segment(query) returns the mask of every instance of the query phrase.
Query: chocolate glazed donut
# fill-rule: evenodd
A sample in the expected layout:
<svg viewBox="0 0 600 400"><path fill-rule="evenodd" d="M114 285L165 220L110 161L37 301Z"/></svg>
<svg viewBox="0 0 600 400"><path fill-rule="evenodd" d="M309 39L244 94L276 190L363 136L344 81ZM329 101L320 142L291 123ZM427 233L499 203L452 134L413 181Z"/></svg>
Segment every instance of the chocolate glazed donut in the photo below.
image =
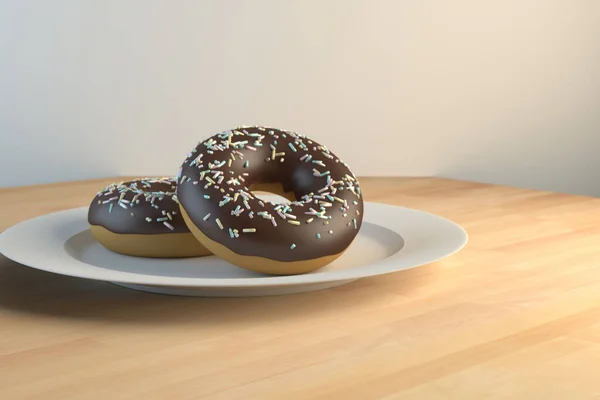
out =
<svg viewBox="0 0 600 400"><path fill-rule="evenodd" d="M343 253L355 238L362 224L363 201L358 182L346 164L333 154L324 146L296 133L263 127L241 127L219 133L200 143L189 154L180 169L177 181L177 192L183 217L190 230L203 245L216 255L240 267L253 271L278 275L299 274L315 270L333 261ZM275 193L288 198L290 202L280 204L262 200L252 193L257 190Z"/></svg>
<svg viewBox="0 0 600 400"><path fill-rule="evenodd" d="M180 213L179 206L175 193L176 183L175 178L148 178L121 183L114 183L97 193L89 208L88 219L93 236L106 248L118 253L135 256L164 258L165 257L183 257L204 256L211 253L198 242L188 229Z"/></svg>

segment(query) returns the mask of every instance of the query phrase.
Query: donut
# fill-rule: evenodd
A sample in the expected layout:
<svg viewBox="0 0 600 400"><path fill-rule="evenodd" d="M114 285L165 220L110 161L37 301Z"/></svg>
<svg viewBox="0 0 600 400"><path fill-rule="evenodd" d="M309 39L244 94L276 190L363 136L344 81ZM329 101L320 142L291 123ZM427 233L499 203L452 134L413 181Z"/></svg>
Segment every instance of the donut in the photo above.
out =
<svg viewBox="0 0 600 400"><path fill-rule="evenodd" d="M358 181L347 165L322 145L296 133L272 128L255 126L238 128L221 132L200 143L190 152L180 168L177 177L177 193L183 218L191 232L212 253L241 268L270 275L289 275L306 273L323 267L342 255L357 235L362 223L363 201ZM288 199L280 203L267 201L256 195L257 191L271 192Z"/></svg>
<svg viewBox="0 0 600 400"><path fill-rule="evenodd" d="M195 257L209 255L209 251L196 240L189 230L181 215L176 194L176 179L171 178L149 178L111 184L96 194L89 207L88 220L91 232L95 239L106 248L117 253L133 256L163 258Z"/></svg>

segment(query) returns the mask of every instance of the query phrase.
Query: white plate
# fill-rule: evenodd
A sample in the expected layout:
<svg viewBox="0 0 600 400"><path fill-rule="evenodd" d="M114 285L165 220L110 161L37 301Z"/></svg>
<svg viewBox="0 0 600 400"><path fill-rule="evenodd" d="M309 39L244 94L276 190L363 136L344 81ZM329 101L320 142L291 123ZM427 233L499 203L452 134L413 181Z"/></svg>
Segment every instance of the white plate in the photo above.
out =
<svg viewBox="0 0 600 400"><path fill-rule="evenodd" d="M428 213L406 208L376 203L365 202L363 225L356 239L340 258L323 268L308 274L289 276L269 276L240 269L214 256L184 259L150 259L120 255L107 250L95 241L88 228L86 207L49 214L22 222L8 229L0 235L0 252L10 259L24 265L49 272L82 278L106 281L134 289L165 294L222 297L260 296L297 293L333 287L362 278L394 272L434 262L459 251L467 242L467 235L464 229L449 220Z"/></svg>

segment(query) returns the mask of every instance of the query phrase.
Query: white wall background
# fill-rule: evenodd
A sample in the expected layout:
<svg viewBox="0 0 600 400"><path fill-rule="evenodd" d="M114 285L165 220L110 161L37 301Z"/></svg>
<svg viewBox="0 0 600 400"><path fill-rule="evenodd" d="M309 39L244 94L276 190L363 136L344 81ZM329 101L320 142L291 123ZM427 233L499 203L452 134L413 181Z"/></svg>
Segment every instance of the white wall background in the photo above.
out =
<svg viewBox="0 0 600 400"><path fill-rule="evenodd" d="M143 175L175 174L183 157L201 138L240 124L262 124L296 130L324 143L347 161L358 175L433 175L600 196L600 0L451 0L445 1L353 0L161 0L0 0L0 187L128 174Z"/></svg>

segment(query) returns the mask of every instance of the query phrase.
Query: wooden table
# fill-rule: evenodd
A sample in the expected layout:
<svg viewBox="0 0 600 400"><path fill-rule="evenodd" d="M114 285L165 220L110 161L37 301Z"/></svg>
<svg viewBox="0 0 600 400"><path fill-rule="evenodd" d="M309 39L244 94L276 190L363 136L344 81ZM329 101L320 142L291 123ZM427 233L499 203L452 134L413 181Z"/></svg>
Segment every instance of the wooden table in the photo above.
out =
<svg viewBox="0 0 600 400"><path fill-rule="evenodd" d="M246 399L340 399L532 399L600 399L600 199L432 178L362 179L366 199L429 211L456 221L468 230L471 242L457 255L421 268L360 281L331 290L281 297L242 299L177 298L136 292L104 283L59 276L27 268L0 257L0 399L111 399L225 400ZM24 219L59 210L87 205L93 194L111 180L93 181L0 190L0 231Z"/></svg>

